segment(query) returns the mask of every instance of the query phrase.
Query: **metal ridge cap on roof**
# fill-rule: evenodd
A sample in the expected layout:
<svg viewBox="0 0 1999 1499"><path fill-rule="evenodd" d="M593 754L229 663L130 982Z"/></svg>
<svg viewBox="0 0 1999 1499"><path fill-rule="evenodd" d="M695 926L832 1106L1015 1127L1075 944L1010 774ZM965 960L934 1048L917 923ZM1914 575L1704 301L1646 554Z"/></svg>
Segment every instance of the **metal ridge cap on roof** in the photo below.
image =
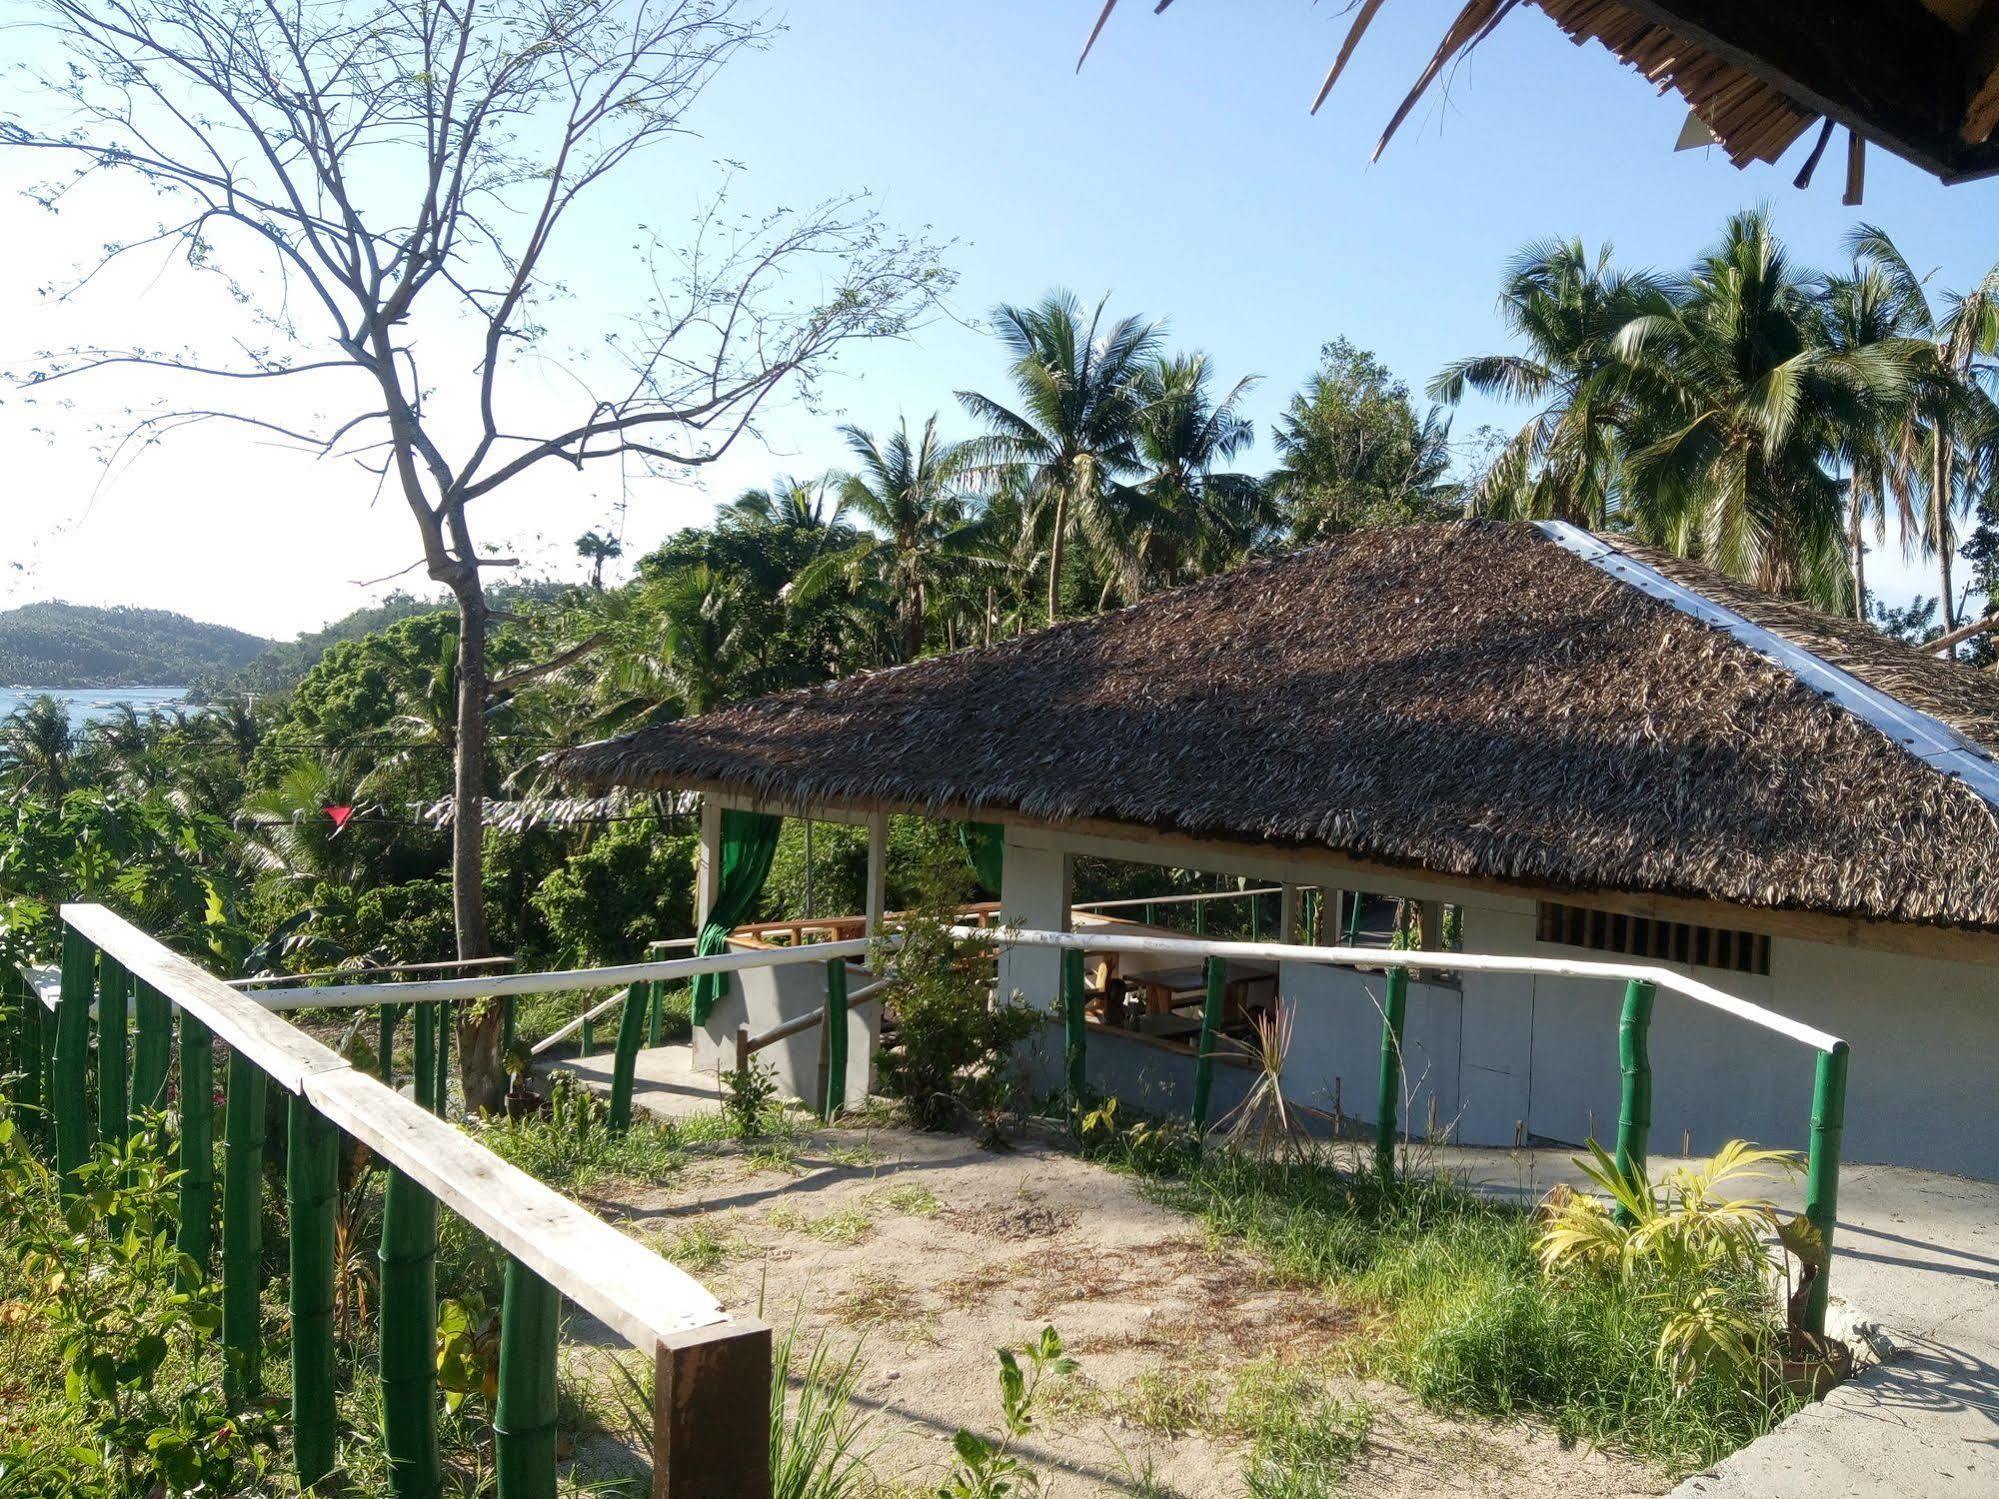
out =
<svg viewBox="0 0 1999 1499"><path fill-rule="evenodd" d="M1534 523L1549 539L1602 571L1693 618L1724 631L1797 678L1805 686L1830 697L1938 772L1962 781L1989 804L1999 809L1999 767L1982 747L1952 727L1869 684L1799 644L1676 581L1619 549L1614 543L1565 521L1545 520Z"/></svg>

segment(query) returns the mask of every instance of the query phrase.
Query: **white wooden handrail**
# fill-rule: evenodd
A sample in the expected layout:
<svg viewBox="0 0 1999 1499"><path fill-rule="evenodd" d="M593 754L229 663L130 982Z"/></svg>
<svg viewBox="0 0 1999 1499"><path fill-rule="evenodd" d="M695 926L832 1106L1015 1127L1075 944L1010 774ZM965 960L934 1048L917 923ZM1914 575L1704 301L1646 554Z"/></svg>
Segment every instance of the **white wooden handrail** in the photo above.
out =
<svg viewBox="0 0 1999 1499"><path fill-rule="evenodd" d="M1133 907L1182 904L1246 898L1274 894L1282 894L1283 886L1269 886L1233 891L1204 892L1148 897L1123 898L1075 904L1072 909L1077 911L1094 912Z"/></svg>
<svg viewBox="0 0 1999 1499"><path fill-rule="evenodd" d="M1482 955L1414 949L1325 947L1294 944L1043 931L1031 929L951 927L953 937L985 940L999 947L1041 947L1108 953L1131 952L1188 958L1232 958L1348 967L1432 969L1647 982L1827 1053L1842 1045L1838 1037L1663 967L1527 957Z"/></svg>

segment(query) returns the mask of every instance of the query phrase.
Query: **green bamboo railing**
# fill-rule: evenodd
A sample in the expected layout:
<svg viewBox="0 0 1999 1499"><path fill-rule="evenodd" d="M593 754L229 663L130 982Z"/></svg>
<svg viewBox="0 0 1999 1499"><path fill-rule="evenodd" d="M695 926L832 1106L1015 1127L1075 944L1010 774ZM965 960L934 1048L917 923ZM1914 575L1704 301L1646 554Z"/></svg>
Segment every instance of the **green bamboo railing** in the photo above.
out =
<svg viewBox="0 0 1999 1499"><path fill-rule="evenodd" d="M1192 1126L1197 1140L1205 1136L1211 1105L1215 1057L1223 1027L1226 991L1226 960L1212 956L1206 959L1204 1005L1192 1095Z"/></svg>
<svg viewBox="0 0 1999 1499"><path fill-rule="evenodd" d="M1387 970L1384 983L1383 1028L1379 1069L1375 1146L1376 1171L1385 1186L1393 1183L1396 1169L1395 1140L1401 1096L1403 1065L1403 1042L1406 1017L1408 970L1396 966Z"/></svg>
<svg viewBox="0 0 1999 1499"><path fill-rule="evenodd" d="M1085 958L1080 950L1069 950L1062 954L1063 1005L1065 1046L1065 1071L1072 1128L1077 1125L1087 1096L1087 1035Z"/></svg>
<svg viewBox="0 0 1999 1499"><path fill-rule="evenodd" d="M273 1082L285 1093L292 1456L301 1492L323 1492L340 1470L334 1319L341 1132L355 1133L388 1166L382 1217L378 1314L382 1435L392 1499L440 1499L444 1475L438 1447L435 1262L440 1182L451 1187L453 1206L509 1253L494 1442L500 1499L550 1499L556 1484L558 1283L596 1315L652 1353L665 1381L683 1392L659 1413L657 1493L680 1499L727 1492L768 1496L761 1449L736 1462L726 1449L749 1437L744 1411L762 1411L769 1392L769 1330L757 1322L727 1320L710 1296L688 1313L675 1312L693 1283L645 1249L514 1170L454 1129L425 1117L441 1105L449 1004L413 1005L418 1111L248 998L233 993L97 907L70 907L98 938L65 925L63 978L53 1020L64 1045L48 1091L56 1139L79 1165L98 1126L108 1131L157 1100L177 1101L174 1157L178 1166L176 1249L187 1258L181 1279L206 1273L214 1250L214 1018L226 1045L220 1270L224 1393L234 1405L256 1403L263 1389L262 1240L266 1102ZM37 1037L45 1030L43 1001L16 977L0 991L11 1002L0 1020L0 1042L13 1062L29 1005ZM88 1064L94 1031L109 1087L93 1091ZM135 996L137 1026L122 1025L127 990ZM641 992L630 1011L641 1029L650 995ZM100 971L105 975L96 1028L89 1021ZM714 1473L740 1471L744 1481L716 1488ZM426 1138L428 1154L410 1156L412 1138Z"/></svg>
<svg viewBox="0 0 1999 1499"><path fill-rule="evenodd" d="M1615 1158L1616 1171L1628 1182L1641 1183L1646 1178L1652 1098L1652 1077L1649 1056L1649 1032L1656 987L1639 979L1628 981L1619 1022L1619 1055L1621 1084L1619 1120ZM1621 1206L1615 1210L1620 1221L1628 1223L1629 1215Z"/></svg>
<svg viewBox="0 0 1999 1499"><path fill-rule="evenodd" d="M619 1025L614 1048L613 1076L607 1122L613 1132L623 1132L629 1129L632 1117L637 1057L642 1047L650 1002L649 986L636 984L629 988L619 1013Z"/></svg>
<svg viewBox="0 0 1999 1499"><path fill-rule="evenodd" d="M826 1058L826 1069L820 1115L827 1122L833 1122L845 1108L849 1047L847 958L830 959L826 964L826 994L821 1034Z"/></svg>
<svg viewBox="0 0 1999 1499"><path fill-rule="evenodd" d="M97 1002L98 1024L97 1066L99 1105L99 1139L122 1146L130 1137L130 1099L127 1076L130 979L120 963L107 953L98 954Z"/></svg>
<svg viewBox="0 0 1999 1499"><path fill-rule="evenodd" d="M1849 1057L1848 1045L1842 1040L1819 1055L1816 1063L1805 1193L1805 1216L1819 1232L1824 1264L1813 1280L1807 1299L1805 1326L1808 1332L1823 1337L1829 1293L1829 1274L1835 1228Z"/></svg>

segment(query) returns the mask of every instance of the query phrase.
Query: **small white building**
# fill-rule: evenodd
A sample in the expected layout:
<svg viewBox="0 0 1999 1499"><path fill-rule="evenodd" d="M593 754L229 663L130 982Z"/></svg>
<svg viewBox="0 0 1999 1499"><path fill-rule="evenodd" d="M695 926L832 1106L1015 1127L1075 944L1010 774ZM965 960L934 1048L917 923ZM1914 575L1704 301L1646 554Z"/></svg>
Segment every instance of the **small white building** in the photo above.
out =
<svg viewBox="0 0 1999 1499"><path fill-rule="evenodd" d="M1645 958L1846 1038L1852 1049L1845 1156L1992 1177L1999 1157L1999 765L1999 685L1990 674L1900 645L1861 625L1769 597L1657 551L1561 525L1467 523L1365 532L1010 642L742 705L559 756L560 772L585 784L700 791L713 806L862 822L905 811L1002 827L1004 920L1033 928L1071 923L1073 861L1086 855L1282 884L1287 924L1307 889L1407 901L1429 946L1449 927L1466 953ZM1438 973L1412 984L1405 1042L1413 1124L1474 1145L1610 1137L1618 1113L1617 1002L1601 983ZM1708 1150L1732 1135L1789 1147L1805 1143L1812 1067L1789 1043L1660 993L1651 1029L1654 1148ZM1288 964L1274 978L1276 1002L1293 1014L1286 1089L1296 1101L1366 1119L1381 1045L1376 974ZM1108 999L1089 1035L1091 1079L1100 1089L1167 1104L1192 1072L1188 1045L1121 1024ZM1053 1007L1059 970L1053 951L1017 949L1003 957L1002 987ZM720 857L719 818L709 818L710 865Z"/></svg>

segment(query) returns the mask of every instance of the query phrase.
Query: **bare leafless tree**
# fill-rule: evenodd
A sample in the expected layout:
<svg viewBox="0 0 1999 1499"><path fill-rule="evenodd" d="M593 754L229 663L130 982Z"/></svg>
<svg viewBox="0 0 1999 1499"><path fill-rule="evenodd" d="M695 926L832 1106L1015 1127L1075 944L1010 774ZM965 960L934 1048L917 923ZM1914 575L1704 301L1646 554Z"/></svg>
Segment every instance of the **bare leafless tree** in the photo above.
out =
<svg viewBox="0 0 1999 1499"><path fill-rule="evenodd" d="M660 179L635 169L690 133L689 112L729 60L770 40L769 23L733 0L28 0L54 65L27 70L26 114L0 119L0 143L64 163L35 193L53 208L81 182L112 173L148 183L163 204L161 221L107 247L63 294L77 294L112 262L149 249L226 279L252 323L224 357L187 349L75 348L10 374L26 383L133 365L229 394L132 414L122 442L148 444L191 424L231 421L360 465L406 504L422 542L422 567L456 599L459 624L454 770L453 909L461 957L490 953L480 874L488 698L486 569L504 564L475 545L476 502L548 466L614 465L625 475L711 463L748 432L775 393L802 394L843 343L903 335L949 281L934 245L888 232L860 197L752 216L731 205L726 177L683 235L641 229L614 287L630 304L563 364L579 394L566 412L548 394L551 328L572 291L556 270L560 233L586 196L603 205L608 182L642 195ZM258 407L247 386L312 377L322 391L337 371L359 372L355 395L315 425ZM460 1016L464 1078L473 1106L497 1105L503 1085L497 1015Z"/></svg>

